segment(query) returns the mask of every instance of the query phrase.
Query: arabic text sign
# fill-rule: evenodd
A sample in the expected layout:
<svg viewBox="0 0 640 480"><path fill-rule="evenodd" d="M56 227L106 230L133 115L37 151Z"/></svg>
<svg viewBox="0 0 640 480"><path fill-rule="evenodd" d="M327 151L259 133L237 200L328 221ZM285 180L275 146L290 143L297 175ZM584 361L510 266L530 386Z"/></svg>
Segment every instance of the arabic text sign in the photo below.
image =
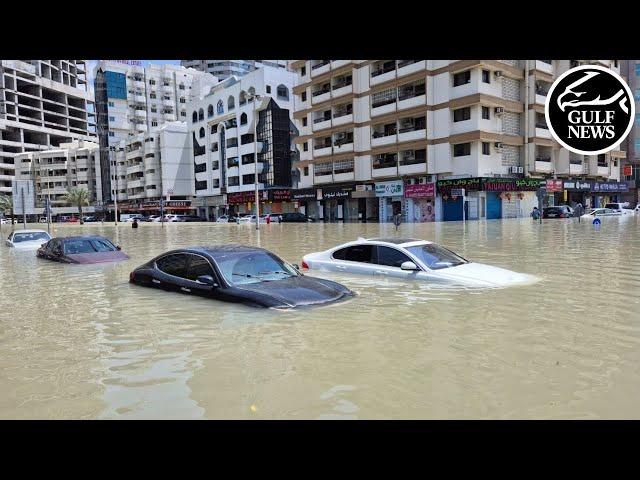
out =
<svg viewBox="0 0 640 480"><path fill-rule="evenodd" d="M401 196L403 196L404 190L404 186L402 181L390 181L388 182L375 183L375 187L376 197Z"/></svg>
<svg viewBox="0 0 640 480"><path fill-rule="evenodd" d="M563 191L563 181L561 180L548 179L547 181L546 179L546 190L549 192L559 192Z"/></svg>
<svg viewBox="0 0 640 480"><path fill-rule="evenodd" d="M406 198L420 198L435 197L435 183L425 183L427 184L405 185L404 188L404 194Z"/></svg>

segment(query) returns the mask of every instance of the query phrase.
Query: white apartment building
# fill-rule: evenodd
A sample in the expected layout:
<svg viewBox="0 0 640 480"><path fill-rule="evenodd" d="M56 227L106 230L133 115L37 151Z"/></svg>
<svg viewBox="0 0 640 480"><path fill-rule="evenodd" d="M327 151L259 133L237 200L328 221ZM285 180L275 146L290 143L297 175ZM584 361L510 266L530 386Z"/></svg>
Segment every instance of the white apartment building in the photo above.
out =
<svg viewBox="0 0 640 480"><path fill-rule="evenodd" d="M292 65L297 74L294 118L299 130L300 161L294 166L300 170L300 199L306 199L303 208L310 214L326 220L390 219L400 212L406 221L418 221L462 219L463 207L467 218L497 218L527 215L536 201L535 191L545 178L588 178L594 181L619 180L620 150L592 158L571 154L551 138L544 116L544 100L553 80L572 66L587 62L580 60L297 60ZM466 206L450 192L451 188L464 187L465 182L444 182L463 178L480 180L467 182ZM577 198L585 192L550 195L549 202ZM603 64L618 72L617 60L588 61Z"/></svg>
<svg viewBox="0 0 640 480"><path fill-rule="evenodd" d="M145 66L129 63L100 60L95 67L95 91L104 185L103 197L112 198L114 186L109 190L110 184L107 180L111 177L112 173L109 168L113 158L110 152L115 152L122 141L161 126L167 122L186 121L187 117L186 105L192 97L199 97L204 90L217 83L217 79L207 73L175 65L157 65L153 64Z"/></svg>
<svg viewBox="0 0 640 480"><path fill-rule="evenodd" d="M52 215L65 214L77 214L77 206L68 204L64 197L70 189L79 188L87 190L88 194L89 205L83 208L83 212L89 213L101 210L102 201L99 154L99 148L98 143L80 140L75 140L68 143L61 143L58 148L17 154L14 158L16 170L15 180L26 180L31 181L36 195L28 198L33 199L33 203L25 206L26 213L44 215L45 202L47 197L51 199Z"/></svg>
<svg viewBox="0 0 640 480"><path fill-rule="evenodd" d="M264 67L238 78L233 76L213 87L207 95L195 100L189 104L188 127L192 144L195 193L199 214L211 218L227 212L250 212L255 201L256 144L253 139L257 121L254 111L258 111L257 140L262 147L258 152L258 184L265 213L273 212L294 211L290 200L291 178L292 139L297 135L291 119L293 107L292 89L294 84L295 74L282 68Z"/></svg>
<svg viewBox="0 0 640 480"><path fill-rule="evenodd" d="M86 72L86 64L84 60L0 60L0 193L11 194L11 183L15 174L14 157L18 154L49 149L74 140L96 140L95 117L93 112L92 99L87 91Z"/></svg>
<svg viewBox="0 0 640 480"><path fill-rule="evenodd" d="M287 60L182 60L181 65L185 67L191 68L212 74L222 81L232 76L239 77L257 69L265 67L283 68L284 70L287 66Z"/></svg>
<svg viewBox="0 0 640 480"><path fill-rule="evenodd" d="M155 213L160 210L160 198L166 200L167 211L190 211L194 192L193 172L189 138L186 123L177 121L168 123L149 132L129 137L118 145L111 166L112 176L111 181L118 193L117 199L119 210L125 212Z"/></svg>

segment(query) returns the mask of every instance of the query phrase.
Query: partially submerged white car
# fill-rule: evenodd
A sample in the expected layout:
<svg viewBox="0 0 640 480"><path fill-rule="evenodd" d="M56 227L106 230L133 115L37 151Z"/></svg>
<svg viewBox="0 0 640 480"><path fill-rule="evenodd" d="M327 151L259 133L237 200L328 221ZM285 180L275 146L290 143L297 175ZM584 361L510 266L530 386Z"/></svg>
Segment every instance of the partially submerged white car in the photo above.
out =
<svg viewBox="0 0 640 480"><path fill-rule="evenodd" d="M36 250L53 238L48 232L41 230L18 230L11 233L5 243L9 247L21 250Z"/></svg>
<svg viewBox="0 0 640 480"><path fill-rule="evenodd" d="M451 251L432 242L415 239L389 238L376 238L368 239L360 238L355 241L346 243L322 252L313 253L303 256L302 268L370 275L377 277L392 277L410 280L418 280L440 284L462 285L473 287L502 287L535 283L538 279L537 277L483 264L468 261Z"/></svg>

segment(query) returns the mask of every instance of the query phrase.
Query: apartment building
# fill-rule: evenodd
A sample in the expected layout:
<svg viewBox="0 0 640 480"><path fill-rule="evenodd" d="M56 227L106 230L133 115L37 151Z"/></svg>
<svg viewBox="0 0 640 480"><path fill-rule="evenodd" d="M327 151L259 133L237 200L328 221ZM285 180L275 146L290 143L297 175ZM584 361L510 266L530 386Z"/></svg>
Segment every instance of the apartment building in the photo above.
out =
<svg viewBox="0 0 640 480"><path fill-rule="evenodd" d="M210 219L225 213L251 212L255 204L255 174L257 169L262 209L265 213L275 213L295 211L290 195L292 182L291 168L293 141L297 133L291 118L293 107L292 92L295 74L284 69L271 67L264 67L240 77L233 76L213 87L208 94L189 104L188 128L192 147L195 193L199 214Z"/></svg>
<svg viewBox="0 0 640 480"><path fill-rule="evenodd" d="M112 176L111 181L117 191L118 208L120 212L156 214L160 212L160 200L164 199L165 213L185 212L191 210L194 193L193 171L191 163L191 153L186 123L177 121L168 123L149 132L129 137L121 142L114 153L111 166ZM108 210L114 210L115 205L111 204Z"/></svg>
<svg viewBox="0 0 640 480"><path fill-rule="evenodd" d="M181 65L185 67L191 68L212 74L222 81L232 76L240 77L259 68L268 67L287 69L287 60L182 60Z"/></svg>
<svg viewBox="0 0 640 480"><path fill-rule="evenodd" d="M102 210L102 196L99 155L99 145L94 142L79 140L61 144L57 148L16 154L14 158L15 164L15 179L30 181L36 195L26 197L34 202L29 205L25 205L26 214L44 215L45 202L48 197L51 201L52 215L65 214L77 214L77 206L69 204L64 198L70 189L81 188L88 191L89 206L83 207L83 212L91 213Z"/></svg>
<svg viewBox="0 0 640 480"><path fill-rule="evenodd" d="M634 125L625 142L627 158L623 160L621 172L621 178L627 183L629 190L622 198L622 201L629 201L632 206L638 203L640 199L640 115L640 80L640 60L621 60L621 73L634 93L636 109L637 114Z"/></svg>
<svg viewBox="0 0 640 480"><path fill-rule="evenodd" d="M580 201L594 205L601 199L599 183L619 180L619 161L625 154L619 150L594 157L574 155L553 140L546 126L544 107L546 95L554 79L572 66L588 62L603 64L619 72L617 60L549 60L296 60L292 65L297 74L294 96L295 107L294 118L299 130L300 160L293 165L300 173L299 191L292 194L302 202L301 208L310 215L330 221L390 220L401 213L406 221L461 220L464 214L467 219L526 216L537 201L534 191L547 179L567 179L567 188L550 194L545 203ZM586 180L594 191L576 188L575 180ZM465 200L459 195L465 189Z"/></svg>
<svg viewBox="0 0 640 480"><path fill-rule="evenodd" d="M152 64L145 66L130 62L100 60L95 67L95 88L96 106L101 154L104 198L111 199L115 187L108 182L112 175L110 167L114 160L113 156L121 142L145 132L149 132L167 122L186 121L187 117L186 105L192 97L200 96L206 88L217 83L217 79L207 73L175 65L158 65Z"/></svg>
<svg viewBox="0 0 640 480"><path fill-rule="evenodd" d="M82 60L0 60L0 193L11 194L11 184L15 174L14 156L26 152L46 150L74 140L96 140L95 119L91 97L87 90L86 71L86 62Z"/></svg>

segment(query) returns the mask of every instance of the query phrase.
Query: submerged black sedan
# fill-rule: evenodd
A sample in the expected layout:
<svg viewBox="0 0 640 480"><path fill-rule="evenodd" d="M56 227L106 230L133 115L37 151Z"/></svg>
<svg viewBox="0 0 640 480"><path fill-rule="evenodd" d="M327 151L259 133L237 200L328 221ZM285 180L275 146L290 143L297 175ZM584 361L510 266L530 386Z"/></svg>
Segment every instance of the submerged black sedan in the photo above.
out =
<svg viewBox="0 0 640 480"><path fill-rule="evenodd" d="M194 247L170 251L160 255L130 273L130 282L139 285L206 297L229 302L242 303L253 306L275 308L289 308L330 303L353 296L353 292L341 284L328 280L305 276L294 267L265 249L241 245L220 245L222 246Z"/></svg>
<svg viewBox="0 0 640 480"><path fill-rule="evenodd" d="M86 235L84 236L56 237L40 247L37 252L37 256L44 259L65 263L80 264L89 264L122 261L128 259L128 255L124 254L119 246L114 245L110 240L104 237L96 235Z"/></svg>

